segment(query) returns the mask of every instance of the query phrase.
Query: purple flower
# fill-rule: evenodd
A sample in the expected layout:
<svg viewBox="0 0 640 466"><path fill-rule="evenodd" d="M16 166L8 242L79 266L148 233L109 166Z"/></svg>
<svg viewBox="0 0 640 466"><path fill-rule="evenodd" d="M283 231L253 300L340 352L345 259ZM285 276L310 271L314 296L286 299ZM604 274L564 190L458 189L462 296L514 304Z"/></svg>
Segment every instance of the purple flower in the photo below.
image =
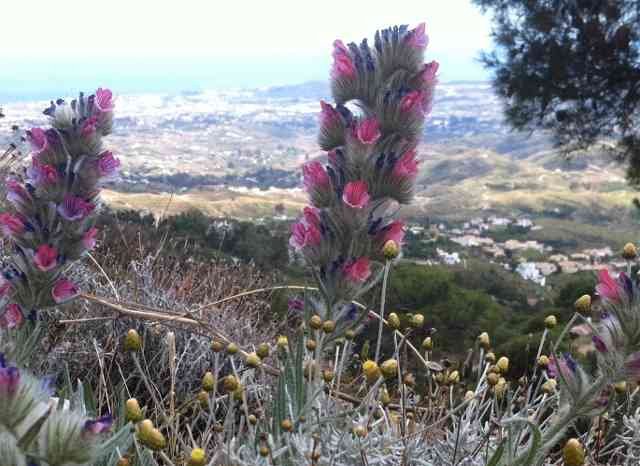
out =
<svg viewBox="0 0 640 466"><path fill-rule="evenodd" d="M609 270L604 269L599 272L598 277L599 282L596 286L596 291L601 298L608 301L616 302L620 300L622 296L619 284L609 273Z"/></svg>
<svg viewBox="0 0 640 466"><path fill-rule="evenodd" d="M110 430L113 423L113 419L110 414L99 418L95 420L90 420L86 421L83 430L84 432L92 435L96 435L108 432Z"/></svg>
<svg viewBox="0 0 640 466"><path fill-rule="evenodd" d="M66 302L72 299L78 295L78 289L75 284L66 278L62 278L56 282L52 290L52 296L55 302L59 304Z"/></svg>
<svg viewBox="0 0 640 466"><path fill-rule="evenodd" d="M13 303L6 306L4 313L0 317L0 328L5 328L10 329L19 328L24 321L24 315L21 308L18 304Z"/></svg>
<svg viewBox="0 0 640 466"><path fill-rule="evenodd" d="M0 229L6 237L14 237L18 236L24 232L26 227L24 221L20 216L9 213L2 213L0 216Z"/></svg>
<svg viewBox="0 0 640 466"><path fill-rule="evenodd" d="M106 151L99 155L99 159L97 161L97 166L99 173L101 177L111 177L116 174L120 166L120 162L118 158L114 157L111 151Z"/></svg>
<svg viewBox="0 0 640 466"><path fill-rule="evenodd" d="M320 120L320 126L324 129L328 129L336 126L341 124L341 120L340 115L336 109L331 105L322 100L320 102L321 107Z"/></svg>
<svg viewBox="0 0 640 466"><path fill-rule="evenodd" d="M428 37L426 34L426 23L420 23L416 28L408 32L406 39L407 44L414 48L419 49L425 49L428 44Z"/></svg>
<svg viewBox="0 0 640 466"><path fill-rule="evenodd" d="M86 218L94 209L95 205L71 194L67 194L62 203L58 206L57 211L62 217L69 221L74 221Z"/></svg>
<svg viewBox="0 0 640 466"><path fill-rule="evenodd" d="M108 112L112 111L114 107L112 91L108 89L98 88L95 93L95 99L94 101L97 109L101 112Z"/></svg>
<svg viewBox="0 0 640 466"><path fill-rule="evenodd" d="M46 151L49 146L49 143L46 132L42 129L36 127L26 132L27 138L31 146L32 150L35 155L38 155Z"/></svg>
<svg viewBox="0 0 640 466"><path fill-rule="evenodd" d="M349 183L345 186L342 198L344 203L351 208L362 209L368 205L370 198L368 191L368 184L364 181L354 181Z"/></svg>
<svg viewBox="0 0 640 466"><path fill-rule="evenodd" d="M27 170L27 175L31 184L37 187L45 187L56 183L59 178L57 170L53 166L41 163L35 156L32 160L32 165Z"/></svg>
<svg viewBox="0 0 640 466"><path fill-rule="evenodd" d="M627 359L625 363L625 370L628 379L636 381L640 380L640 352L635 352L630 355Z"/></svg>
<svg viewBox="0 0 640 466"><path fill-rule="evenodd" d="M333 54L334 61L331 73L331 76L335 79L353 79L357 73L355 66L347 48L341 40L334 40L334 49Z"/></svg>
<svg viewBox="0 0 640 466"><path fill-rule="evenodd" d="M303 300L299 298L292 298L288 300L288 310L291 311L300 311L304 310L304 306L305 306L304 300Z"/></svg>
<svg viewBox="0 0 640 466"><path fill-rule="evenodd" d="M346 279L351 282L356 283L363 283L371 276L370 262L367 257L360 257L360 258L347 262L343 267L343 272Z"/></svg>
<svg viewBox="0 0 640 466"><path fill-rule="evenodd" d="M380 128L378 120L374 117L370 117L360 121L354 128L354 135L362 144L367 145L374 145L381 136Z"/></svg>
<svg viewBox="0 0 640 466"><path fill-rule="evenodd" d="M87 250L91 250L95 247L96 243L96 238L98 233L98 229L94 227L90 227L83 235L82 240L83 247Z"/></svg>
<svg viewBox="0 0 640 466"><path fill-rule="evenodd" d="M607 353L608 349L606 344L602 338L599 336L595 335L591 338L597 351L601 353Z"/></svg>
<svg viewBox="0 0 640 466"><path fill-rule="evenodd" d="M302 170L303 172L303 183L306 190L310 194L315 191L327 191L331 189L331 181L325 168L319 161L314 161L304 164Z"/></svg>
<svg viewBox="0 0 640 466"><path fill-rule="evenodd" d="M40 271L47 272L55 268L58 264L58 252L56 248L51 246L47 244L43 244L38 247L35 253L33 260L36 266Z"/></svg>
<svg viewBox="0 0 640 466"><path fill-rule="evenodd" d="M414 148L405 152L395 164L392 172L394 177L400 180L414 180L417 175L419 162L416 159L416 152Z"/></svg>
<svg viewBox="0 0 640 466"><path fill-rule="evenodd" d="M17 391L20 380L20 375L19 370L15 367L9 366L8 368L3 356L0 359L0 394L13 395Z"/></svg>

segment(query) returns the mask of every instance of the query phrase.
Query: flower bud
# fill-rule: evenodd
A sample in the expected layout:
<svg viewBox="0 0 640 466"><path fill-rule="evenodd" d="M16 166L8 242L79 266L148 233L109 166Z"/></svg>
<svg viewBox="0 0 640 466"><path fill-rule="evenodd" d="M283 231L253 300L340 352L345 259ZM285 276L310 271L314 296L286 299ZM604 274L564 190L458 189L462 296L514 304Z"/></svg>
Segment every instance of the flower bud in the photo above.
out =
<svg viewBox="0 0 640 466"><path fill-rule="evenodd" d="M141 408L137 399L131 398L126 401L125 408L125 416L126 420L135 423L141 421L143 418L143 413Z"/></svg>
<svg viewBox="0 0 640 466"><path fill-rule="evenodd" d="M586 294L582 296L575 302L574 306L577 312L581 313L582 314L587 314L590 312L591 308L591 296Z"/></svg>
<svg viewBox="0 0 640 466"><path fill-rule="evenodd" d="M410 326L414 328L421 328L424 324L424 316L421 314L414 314L411 319L410 322Z"/></svg>
<svg viewBox="0 0 640 466"><path fill-rule="evenodd" d="M416 383L416 380L414 374L410 373L405 373L404 377L403 378L403 383L408 386L410 387L414 387Z"/></svg>
<svg viewBox="0 0 640 466"><path fill-rule="evenodd" d="M209 395L206 391L202 390L197 394L196 398L202 409L207 409L209 405Z"/></svg>
<svg viewBox="0 0 640 466"><path fill-rule="evenodd" d="M215 378L212 372L209 371L204 374L201 384L203 390L207 392L213 392L215 388L216 382Z"/></svg>
<svg viewBox="0 0 640 466"><path fill-rule="evenodd" d="M474 399L475 395L474 391L470 390L465 393L464 400L467 402L469 402Z"/></svg>
<svg viewBox="0 0 640 466"><path fill-rule="evenodd" d="M129 329L124 339L124 351L139 352L142 348L142 340L138 332L134 329Z"/></svg>
<svg viewBox="0 0 640 466"><path fill-rule="evenodd" d="M400 250L399 245L393 240L388 240L384 245L382 250L384 258L388 260L392 260L398 257Z"/></svg>
<svg viewBox="0 0 640 466"><path fill-rule="evenodd" d="M288 348L288 338L285 336L279 336L277 339L277 343L276 343L278 347L279 348L284 350Z"/></svg>
<svg viewBox="0 0 640 466"><path fill-rule="evenodd" d="M495 386L498 382L500 378L500 376L496 373L492 372L486 375L488 385L493 386Z"/></svg>
<svg viewBox="0 0 640 466"><path fill-rule="evenodd" d="M507 390L508 386L505 379L503 377L499 377L497 384L493 387L494 393L498 399L502 399L502 398L505 394Z"/></svg>
<svg viewBox="0 0 640 466"><path fill-rule="evenodd" d="M431 337L427 337L423 340L422 345L422 349L426 351L431 351L433 348L433 342Z"/></svg>
<svg viewBox="0 0 640 466"><path fill-rule="evenodd" d="M485 356L485 361L491 364L495 364L496 360L496 357L494 353L492 352L488 352Z"/></svg>
<svg viewBox="0 0 640 466"><path fill-rule="evenodd" d="M399 329L401 324L399 316L395 313L390 313L387 319L388 324L391 329L397 330Z"/></svg>
<svg viewBox="0 0 640 466"><path fill-rule="evenodd" d="M239 349L237 345L234 343L229 343L226 348L226 352L230 355L234 355L238 353Z"/></svg>
<svg viewBox="0 0 640 466"><path fill-rule="evenodd" d="M322 325L322 328L323 332L329 334L335 331L336 325L335 321L330 320L326 320Z"/></svg>
<svg viewBox="0 0 640 466"><path fill-rule="evenodd" d="M391 378L397 375L398 365L398 361L394 359L388 359L381 364L380 369L381 373L386 379Z"/></svg>
<svg viewBox="0 0 640 466"><path fill-rule="evenodd" d="M204 450L200 448L194 448L191 452L187 465L188 466L204 466L207 464L206 455Z"/></svg>
<svg viewBox="0 0 640 466"><path fill-rule="evenodd" d="M622 256L625 259L629 261L635 260L637 257L637 250L636 246L632 243L629 242L623 247Z"/></svg>
<svg viewBox="0 0 640 466"><path fill-rule="evenodd" d="M242 384L239 384L237 388L233 391L233 399L236 401L242 402L244 398L244 388Z"/></svg>
<svg viewBox="0 0 640 466"><path fill-rule="evenodd" d="M235 375L229 375L223 378L223 387L226 392L229 393L233 392L239 387L240 383L238 379Z"/></svg>
<svg viewBox="0 0 640 466"><path fill-rule="evenodd" d="M459 371L455 370L448 375L448 383L454 385L458 383L459 383L460 379Z"/></svg>
<svg viewBox="0 0 640 466"><path fill-rule="evenodd" d="M486 332L482 332L478 337L478 342L481 347L487 351L490 347L490 338L488 333Z"/></svg>
<svg viewBox="0 0 640 466"><path fill-rule="evenodd" d="M380 400L383 406L387 406L391 401L391 398L387 389L386 388L382 388L380 392Z"/></svg>
<svg viewBox="0 0 640 466"><path fill-rule="evenodd" d="M378 364L374 361L368 360L363 363L362 369L367 381L371 382L375 382L380 376L380 370Z"/></svg>
<svg viewBox="0 0 640 466"><path fill-rule="evenodd" d="M262 359L264 359L268 357L270 353L270 348L268 344L266 343L262 343L257 347L256 354Z"/></svg>
<svg viewBox="0 0 640 466"><path fill-rule="evenodd" d="M129 466L131 465L130 461L127 457L123 456L124 457L120 458L116 464L116 466Z"/></svg>
<svg viewBox="0 0 640 466"><path fill-rule="evenodd" d="M353 340L355 337L355 331L351 329L347 330L346 330L344 335L347 340Z"/></svg>
<svg viewBox="0 0 640 466"><path fill-rule="evenodd" d="M548 366L550 362L549 357L545 355L541 355L538 359L537 362L538 366L539 366L543 368L549 367Z"/></svg>
<svg viewBox="0 0 640 466"><path fill-rule="evenodd" d="M315 351L316 347L317 349L317 344L315 340L311 339L307 339L305 347L306 345L307 350L311 351Z"/></svg>
<svg viewBox="0 0 640 466"><path fill-rule="evenodd" d="M334 377L335 376L333 371L326 369L328 370L324 370L322 374L323 378L323 380L327 383L329 383L333 381Z"/></svg>
<svg viewBox="0 0 640 466"><path fill-rule="evenodd" d="M256 425L258 421L257 417L253 414L252 414L248 416L248 422L252 425Z"/></svg>
<svg viewBox="0 0 640 466"><path fill-rule="evenodd" d="M362 438L366 437L367 433L368 433L366 427L362 426L363 425L359 425L353 428L353 434L359 437Z"/></svg>
<svg viewBox="0 0 640 466"><path fill-rule="evenodd" d="M322 320L320 316L318 315L314 315L310 318L309 322L309 326L313 329L318 331L322 326Z"/></svg>
<svg viewBox="0 0 640 466"><path fill-rule="evenodd" d="M164 449L166 445L166 440L163 434L159 430L155 428L151 420L147 419L138 423L138 437L141 443L150 449L156 451Z"/></svg>
<svg viewBox="0 0 640 466"><path fill-rule="evenodd" d="M615 391L619 394L623 394L626 393L627 389L627 383L624 381L620 381L622 382L615 383L614 386Z"/></svg>
<svg viewBox="0 0 640 466"><path fill-rule="evenodd" d="M563 458L565 466L583 466L585 463L585 452L583 447L580 441L576 438L572 438L567 441L563 449Z"/></svg>
<svg viewBox="0 0 640 466"><path fill-rule="evenodd" d="M553 315L548 315L544 320L544 324L547 329L551 329L555 328L557 324L557 320L555 316Z"/></svg>
<svg viewBox="0 0 640 466"><path fill-rule="evenodd" d="M502 374L504 374L508 372L509 368L509 360L506 356L502 356L504 357L499 358L496 364L497 367Z"/></svg>
<svg viewBox="0 0 640 466"><path fill-rule="evenodd" d="M246 357L245 360L246 364L250 367L255 368L259 367L261 364L261 360L259 356L254 352L250 352Z"/></svg>
<svg viewBox="0 0 640 466"><path fill-rule="evenodd" d="M292 432L294 427L292 421L288 419L284 419L283 421L282 419L280 426L283 431L288 432Z"/></svg>
<svg viewBox="0 0 640 466"><path fill-rule="evenodd" d="M266 446L262 446L259 448L259 452L260 456L265 457L269 456L270 452L270 449Z"/></svg>
<svg viewBox="0 0 640 466"><path fill-rule="evenodd" d="M213 341L211 344L211 349L216 353L222 352L224 349L224 345L222 342L218 341Z"/></svg>
<svg viewBox="0 0 640 466"><path fill-rule="evenodd" d="M554 379L548 379L541 387L543 392L549 395L551 395L555 393L557 386L557 381Z"/></svg>

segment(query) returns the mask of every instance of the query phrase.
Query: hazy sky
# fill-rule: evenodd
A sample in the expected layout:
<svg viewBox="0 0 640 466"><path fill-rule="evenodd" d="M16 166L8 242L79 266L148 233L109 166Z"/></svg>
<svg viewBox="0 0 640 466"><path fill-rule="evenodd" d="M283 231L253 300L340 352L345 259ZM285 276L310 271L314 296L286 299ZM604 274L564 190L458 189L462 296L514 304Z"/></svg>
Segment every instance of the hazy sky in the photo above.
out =
<svg viewBox="0 0 640 466"><path fill-rule="evenodd" d="M340 37L346 42L372 36L373 30L393 24L426 22L431 41L427 58L434 58L442 63L442 76L445 80L484 78L486 74L475 60L480 49L490 49L489 22L468 0L252 0L56 0L9 0L1 5L3 46L0 50L0 83L23 87L32 82L49 82L101 78L121 82L130 77L132 81L157 75L159 80L197 80L202 75L203 82L223 84L258 85L299 82L310 79L326 79L332 40Z"/></svg>

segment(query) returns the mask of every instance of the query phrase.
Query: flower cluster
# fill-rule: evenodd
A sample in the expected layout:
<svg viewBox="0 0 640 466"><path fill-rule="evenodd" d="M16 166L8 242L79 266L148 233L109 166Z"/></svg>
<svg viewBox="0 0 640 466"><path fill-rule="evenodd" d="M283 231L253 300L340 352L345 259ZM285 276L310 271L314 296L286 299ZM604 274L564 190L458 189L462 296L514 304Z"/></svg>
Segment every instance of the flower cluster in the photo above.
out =
<svg viewBox="0 0 640 466"><path fill-rule="evenodd" d="M427 42L425 27L423 23L412 30L405 25L376 32L374 47L370 47L366 39L359 45L352 43L345 45L340 39L334 42L332 77L332 89L335 105L321 101L319 144L326 153L326 161L313 160L302 167L304 189L308 192L311 206L305 208L301 219L293 225L290 245L302 254L308 265L312 268L330 306L349 300L376 279L375 268L398 254L404 237L404 224L394 218L393 212L401 205L411 201L418 172L417 147L422 138L424 121L431 108L438 67L437 62L423 63L423 57Z"/></svg>
<svg viewBox="0 0 640 466"><path fill-rule="evenodd" d="M64 276L64 270L95 246L98 231L94 226L94 215L102 182L112 178L121 164L114 154L102 147L102 137L110 134L113 117L113 97L110 90L99 88L94 94L87 97L81 94L78 99L68 103L60 99L50 105L44 112L50 118L51 128L33 128L27 132L27 139L30 144L32 159L23 176L10 178L6 183L7 200L12 210L0 214L0 232L13 242L15 249L11 263L0 276L0 327L11 328L20 326L26 315L34 311L66 302L78 294L78 287Z"/></svg>

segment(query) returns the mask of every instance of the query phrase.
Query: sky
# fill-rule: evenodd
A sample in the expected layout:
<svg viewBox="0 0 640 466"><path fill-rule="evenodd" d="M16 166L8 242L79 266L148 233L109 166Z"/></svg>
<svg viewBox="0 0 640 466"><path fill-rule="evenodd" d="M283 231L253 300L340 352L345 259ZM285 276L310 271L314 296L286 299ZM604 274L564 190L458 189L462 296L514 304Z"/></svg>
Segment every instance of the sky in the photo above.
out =
<svg viewBox="0 0 640 466"><path fill-rule="evenodd" d="M430 41L427 58L441 62L441 80L484 80L489 76L477 61L480 50L491 48L489 19L467 0L152 0L33 0L3 2L1 7L3 46L0 50L0 98L19 98L57 90L64 92L78 86L110 85L124 92L194 90L231 87L258 87L327 79L330 62L331 44L336 37L348 42L371 36L375 30L389 25L426 23Z"/></svg>

